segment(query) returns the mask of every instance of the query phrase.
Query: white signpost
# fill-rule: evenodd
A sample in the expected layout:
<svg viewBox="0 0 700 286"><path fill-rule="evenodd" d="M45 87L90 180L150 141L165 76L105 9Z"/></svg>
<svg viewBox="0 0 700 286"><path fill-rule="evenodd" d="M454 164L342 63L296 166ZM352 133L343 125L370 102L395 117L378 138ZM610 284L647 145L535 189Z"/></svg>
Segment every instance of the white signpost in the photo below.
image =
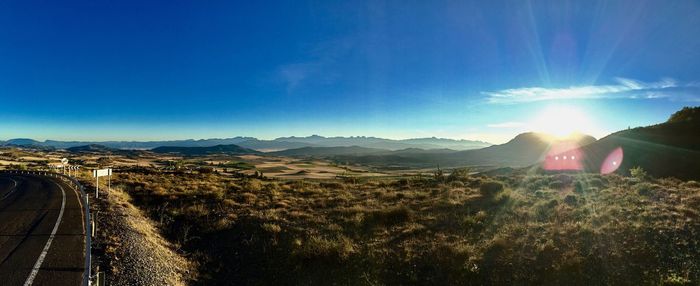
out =
<svg viewBox="0 0 700 286"><path fill-rule="evenodd" d="M96 179L96 183L95 198L98 198L99 194L98 192L99 188L99 177L108 176L108 193L110 189L112 169L110 168L106 168L108 169L103 169L93 170L93 175Z"/></svg>
<svg viewBox="0 0 700 286"><path fill-rule="evenodd" d="M62 170L62 174L65 174L65 169L66 165L68 165L69 160L66 158L62 158L61 161L61 167L63 168Z"/></svg>

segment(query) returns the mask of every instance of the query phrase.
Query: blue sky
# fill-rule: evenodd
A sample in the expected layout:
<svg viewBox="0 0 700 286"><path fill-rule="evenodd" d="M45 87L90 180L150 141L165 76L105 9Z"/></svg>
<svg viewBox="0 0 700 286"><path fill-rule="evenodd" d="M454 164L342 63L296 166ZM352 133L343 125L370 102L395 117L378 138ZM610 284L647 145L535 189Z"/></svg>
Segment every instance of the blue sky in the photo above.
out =
<svg viewBox="0 0 700 286"><path fill-rule="evenodd" d="M265 138L318 134L329 136L363 135L396 138L436 136L503 142L520 132L537 129L533 122L561 121L541 115L554 109L575 110L586 119L586 127L575 127L599 137L618 129L662 122L675 110L700 103L700 1L284 1L263 3L259 1L92 1L3 1L0 5L0 104L0 139L19 137L67 140L147 140L250 136Z"/></svg>

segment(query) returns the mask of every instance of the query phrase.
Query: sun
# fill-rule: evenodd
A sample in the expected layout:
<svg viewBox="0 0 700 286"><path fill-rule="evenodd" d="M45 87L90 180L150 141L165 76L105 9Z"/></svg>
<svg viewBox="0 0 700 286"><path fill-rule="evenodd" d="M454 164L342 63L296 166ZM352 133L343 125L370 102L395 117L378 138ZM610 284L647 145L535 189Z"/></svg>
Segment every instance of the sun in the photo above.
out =
<svg viewBox="0 0 700 286"><path fill-rule="evenodd" d="M561 138L571 135L573 133L581 133L590 134L594 133L596 129L592 121L589 116L576 107L560 105L552 105L546 107L535 116L529 123L529 125L533 131L545 133Z"/></svg>

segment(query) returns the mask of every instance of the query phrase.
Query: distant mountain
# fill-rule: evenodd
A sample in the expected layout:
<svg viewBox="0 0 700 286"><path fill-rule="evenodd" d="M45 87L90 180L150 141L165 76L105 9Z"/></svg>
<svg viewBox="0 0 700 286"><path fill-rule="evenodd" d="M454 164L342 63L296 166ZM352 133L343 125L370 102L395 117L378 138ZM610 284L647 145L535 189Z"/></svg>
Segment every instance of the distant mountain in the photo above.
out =
<svg viewBox="0 0 700 286"><path fill-rule="evenodd" d="M239 142L255 139L251 137L233 137L235 138L215 139L207 139L195 140L191 139L185 140L161 141L103 141L99 142L87 141L58 141L54 140L38 141L31 139L12 139L5 141L0 141L0 145L24 146L25 147L33 146L38 147L51 147L61 149L91 145L101 145L109 148L118 149L139 149L144 150L164 146L193 147L207 147L219 145L235 144Z"/></svg>
<svg viewBox="0 0 700 286"><path fill-rule="evenodd" d="M230 138L218 139L220 138L193 140L195 139L164 141L112 141L96 142L74 141L63 141L47 140L43 142L39 142L39 144L63 149L73 147L88 145L102 145L110 148L121 149L151 149L162 146L193 147L207 147L221 145L236 144L243 141L255 139L251 137L234 137Z"/></svg>
<svg viewBox="0 0 700 286"><path fill-rule="evenodd" d="M396 140L371 137L326 137L314 135L306 137L283 137L272 140L262 140L251 137L239 137L216 139L157 141L107 141L101 142L79 141L65 141L47 140L42 142L30 139L13 139L0 143L0 145L31 146L55 147L61 149L89 145L102 145L109 148L122 149L151 149L162 146L181 147L207 147L232 144L251 149L262 151L275 151L307 147L344 147L354 146L394 150L410 148L433 149L445 149L464 150L481 148L492 145L486 142L478 141L445 139L441 138L427 138Z"/></svg>
<svg viewBox="0 0 700 286"><path fill-rule="evenodd" d="M250 149L242 147L237 145L230 144L228 145L219 145L207 147L186 147L168 146L158 147L151 150L152 152L159 153L179 153L179 154L192 156L197 155L222 154L238 155L249 154L259 154L260 152Z"/></svg>
<svg viewBox="0 0 700 286"><path fill-rule="evenodd" d="M25 146L41 146L41 142L32 139L22 138L18 138L16 139L12 139L5 141L5 145Z"/></svg>
<svg viewBox="0 0 700 286"><path fill-rule="evenodd" d="M599 172L607 156L619 146L623 152L622 161L617 172L628 173L630 168L638 166L642 167L651 175L658 177L675 177L683 179L696 179L700 178L700 125L700 107L691 108L687 107L672 115L667 122L647 127L641 127L617 132L603 138L594 143L582 148L583 153L586 154L585 166L588 171Z"/></svg>
<svg viewBox="0 0 700 286"><path fill-rule="evenodd" d="M459 140L440 138L427 138L405 139L399 140L360 136L350 137L326 137L315 135L306 137L283 137L272 140L278 142L291 142L301 144L307 144L308 146L325 147L355 146L371 148L375 148L393 150L398 150L410 148L431 149L445 149L462 150L477 149L493 145L484 141Z"/></svg>
<svg viewBox="0 0 700 286"><path fill-rule="evenodd" d="M342 146L338 147L305 147L267 153L269 154L279 156L302 157L322 157L342 155L356 156L363 155L384 153L389 152L389 150L373 148L369 148L356 146Z"/></svg>
<svg viewBox="0 0 700 286"><path fill-rule="evenodd" d="M293 142L273 140L259 140L254 138L237 143L237 145L247 148L262 151L274 151L292 149L298 148L316 146L308 143L298 142Z"/></svg>
<svg viewBox="0 0 700 286"><path fill-rule="evenodd" d="M521 134L504 144L490 146L482 149L460 151L438 150L416 150L412 149L396 151L390 153L355 156L336 156L332 159L340 162L353 163L383 167L401 166L410 167L433 167L438 166L447 167L470 166L513 167L521 167L534 164L541 160L552 145L560 140L548 135L530 132ZM585 135L575 135L566 140L577 146L582 146L594 142L595 138Z"/></svg>
<svg viewBox="0 0 700 286"><path fill-rule="evenodd" d="M119 149L115 149L107 147L103 145L94 144L90 144L90 145L77 146L68 148L66 149L67 151L76 153L83 152L93 152L106 153L110 152L119 151Z"/></svg>

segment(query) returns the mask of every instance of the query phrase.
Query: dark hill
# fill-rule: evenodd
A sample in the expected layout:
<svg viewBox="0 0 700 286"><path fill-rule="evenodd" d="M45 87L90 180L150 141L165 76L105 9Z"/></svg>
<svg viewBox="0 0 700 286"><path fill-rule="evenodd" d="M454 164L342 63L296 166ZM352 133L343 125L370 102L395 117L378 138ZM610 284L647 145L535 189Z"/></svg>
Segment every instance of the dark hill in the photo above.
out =
<svg viewBox="0 0 700 286"><path fill-rule="evenodd" d="M260 152L254 150L241 147L233 144L227 145L219 145L208 147L184 147L164 146L155 148L150 150L156 153L178 153L184 155L188 155L192 156L197 155L220 154L242 155L245 154L260 154Z"/></svg>
<svg viewBox="0 0 700 286"><path fill-rule="evenodd" d="M642 167L651 175L658 177L675 177L683 179L694 178L700 178L700 126L700 107L686 108L673 114L667 122L647 127L641 127L617 132L603 138L598 141L583 148L584 153L587 159L585 163L587 171L599 172L602 164L610 152L618 147L622 148L624 155L618 172L627 174L630 168L638 166Z"/></svg>

